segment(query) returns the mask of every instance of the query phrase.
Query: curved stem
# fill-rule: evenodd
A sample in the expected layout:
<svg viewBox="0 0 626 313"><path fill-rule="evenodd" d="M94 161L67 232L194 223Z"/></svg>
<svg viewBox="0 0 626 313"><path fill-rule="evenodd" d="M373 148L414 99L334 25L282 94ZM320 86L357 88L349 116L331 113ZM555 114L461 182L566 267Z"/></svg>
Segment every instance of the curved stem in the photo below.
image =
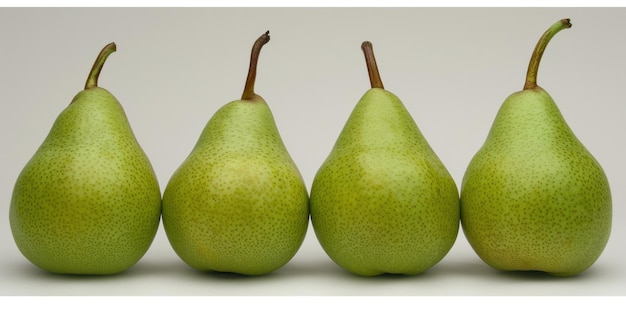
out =
<svg viewBox="0 0 626 313"><path fill-rule="evenodd" d="M262 47L270 40L269 29L257 39L254 44L252 48L251 56L248 74L245 85L241 100L251 100L255 96L254 87L256 76L256 71L258 60L259 55Z"/></svg>
<svg viewBox="0 0 626 313"><path fill-rule="evenodd" d="M543 54L550 40L560 31L564 29L570 28L572 25L569 18L565 18L567 19L562 19L552 25L542 36L538 42L534 50L530 60L528 68L526 77L526 81L523 89L525 90L535 88L537 85L537 74L540 62Z"/></svg>
<svg viewBox="0 0 626 313"><path fill-rule="evenodd" d="M365 56L366 63L370 80L371 88L379 88L384 89L384 87L380 75L377 65L376 60L374 55L372 43L368 41L364 41L361 46L361 48Z"/></svg>
<svg viewBox="0 0 626 313"><path fill-rule="evenodd" d="M99 54L96 59L91 69L89 74L85 85L85 89L93 88L98 86L98 79L103 66L106 60L110 54L116 51L116 45L113 41L104 47Z"/></svg>

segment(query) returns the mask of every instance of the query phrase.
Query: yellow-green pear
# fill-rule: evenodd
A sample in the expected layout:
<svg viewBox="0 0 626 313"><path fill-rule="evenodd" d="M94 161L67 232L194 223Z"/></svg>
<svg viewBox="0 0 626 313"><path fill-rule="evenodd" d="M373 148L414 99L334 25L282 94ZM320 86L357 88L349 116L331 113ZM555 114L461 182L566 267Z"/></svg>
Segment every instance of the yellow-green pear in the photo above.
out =
<svg viewBox="0 0 626 313"><path fill-rule="evenodd" d="M421 273L435 265L448 253L456 239L459 227L459 197L457 188L451 176L422 134L411 116L398 97L384 89L378 70L371 43L366 41L362 44L372 88L365 93L352 112L329 155L316 174L311 188L311 220L316 235L321 245L330 258L341 267L357 275L372 276L386 273L411 275Z"/></svg>
<svg viewBox="0 0 626 313"><path fill-rule="evenodd" d="M180 258L190 266L201 271L229 272L247 275L262 275L276 270L286 264L297 252L303 241L308 227L309 213L308 193L299 171L284 145L271 112L266 102L254 92L257 62L261 47L270 40L269 31L257 39L253 46L248 76L241 100L232 101L219 109L206 125L192 151L172 176L164 192L163 203L163 223L168 238L173 248Z"/></svg>
<svg viewBox="0 0 626 313"><path fill-rule="evenodd" d="M112 43L103 48L95 62L86 82L85 89L77 94L66 109L59 115L45 140L21 172L14 187L10 209L10 225L15 242L25 257L40 268L55 273L104 275L122 272L132 266L145 254L152 242L158 228L161 211L161 194L155 174L147 157L135 138L123 109L117 99L108 91L98 86L97 81L103 65L108 56L116 50L116 44Z"/></svg>
<svg viewBox="0 0 626 313"><path fill-rule="evenodd" d="M551 38L559 31L571 27L570 19L563 19L552 25L543 35L536 46L529 64L525 85L522 91L513 93L505 100L496 116L490 131L483 145L470 162L463 179L461 195L461 215L463 230L469 242L480 258L495 269L510 271L540 271L559 276L569 276L579 274L588 268L598 259L608 240L611 227L611 195L608 180L600 165L572 132L550 95L536 83L537 73L542 54Z"/></svg>

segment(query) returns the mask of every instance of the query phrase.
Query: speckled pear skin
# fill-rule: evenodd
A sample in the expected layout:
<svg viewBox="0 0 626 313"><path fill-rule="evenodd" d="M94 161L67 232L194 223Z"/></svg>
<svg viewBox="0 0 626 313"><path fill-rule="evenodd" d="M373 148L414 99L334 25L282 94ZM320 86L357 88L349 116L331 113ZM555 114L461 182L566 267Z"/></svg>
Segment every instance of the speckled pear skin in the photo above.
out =
<svg viewBox="0 0 626 313"><path fill-rule="evenodd" d="M54 273L103 275L119 273L129 268L143 256L151 244L158 228L161 210L161 196L157 180L150 163L134 136L123 109L113 95L103 88L95 87L79 92L69 106L59 115L45 140L21 172L14 187L10 210L10 225L16 244L25 257L40 268Z"/></svg>
<svg viewBox="0 0 626 313"><path fill-rule="evenodd" d="M471 246L486 263L499 270L540 271L559 276L570 276L583 272L597 260L608 241L611 227L611 196L608 180L600 165L572 132L555 103L548 93L540 87L514 93L506 99L500 109L484 144L471 161L463 179L461 198L463 230Z"/></svg>
<svg viewBox="0 0 626 313"><path fill-rule="evenodd" d="M448 253L456 239L459 227L459 194L452 177L427 142L401 101L392 93L380 88L371 88L360 100L354 109L337 140L333 149L316 174L311 188L311 218L315 233L322 247L332 260L345 269L357 275L372 276L387 273L411 275L421 273L435 265Z"/></svg>
<svg viewBox="0 0 626 313"><path fill-rule="evenodd" d="M173 248L182 260L195 269L202 271L230 272L247 275L263 275L274 271L286 264L296 253L304 240L309 220L309 202L307 190L300 173L283 143L268 105L261 97L256 96L251 100L239 100L228 103L216 112L205 127L193 150L172 176L164 192L163 205L163 223L168 238Z"/></svg>

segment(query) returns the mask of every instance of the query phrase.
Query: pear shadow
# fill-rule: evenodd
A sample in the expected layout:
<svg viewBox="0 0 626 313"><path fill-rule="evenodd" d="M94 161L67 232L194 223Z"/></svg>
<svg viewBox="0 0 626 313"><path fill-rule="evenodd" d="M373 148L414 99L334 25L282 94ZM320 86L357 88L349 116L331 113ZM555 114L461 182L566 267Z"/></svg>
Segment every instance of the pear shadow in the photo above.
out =
<svg viewBox="0 0 626 313"><path fill-rule="evenodd" d="M148 277L167 274L177 275L184 271L188 266L182 262L175 260L167 262L146 262L140 261L129 268L121 272L112 274L81 274L59 273L50 272L40 268L28 262L22 262L16 263L11 266L11 272L27 279L40 279L48 281L106 281L126 279L134 279L142 277Z"/></svg>
<svg viewBox="0 0 626 313"><path fill-rule="evenodd" d="M561 276L553 275L543 271L530 270L528 271L505 271L494 269L491 270L494 272L495 277L503 279L523 281L559 282L568 281L575 281L588 279L590 277L594 276L594 269L589 269L581 273L575 275L565 276Z"/></svg>
<svg viewBox="0 0 626 313"><path fill-rule="evenodd" d="M332 276L343 270L332 262L295 262L291 263L288 263L280 268L268 273L257 275L251 275L232 272L206 271L200 271L193 269L192 270L199 273L203 276L218 280L250 281L263 280L296 279L304 277L325 276Z"/></svg>
<svg viewBox="0 0 626 313"><path fill-rule="evenodd" d="M369 276L365 275L356 274L344 269L337 265L337 270L332 274L340 276L340 278L359 283L368 282L378 283L383 282L393 282L413 280L427 280L435 278L437 274L430 271L430 269L420 273L414 274L390 273L383 273Z"/></svg>
<svg viewBox="0 0 626 313"><path fill-rule="evenodd" d="M31 278L36 279L64 281L93 280L110 280L117 279L125 273L125 272L110 274L82 274L60 273L51 272L38 267L33 264L26 262L21 262L11 265L11 272L21 276L27 279Z"/></svg>
<svg viewBox="0 0 626 313"><path fill-rule="evenodd" d="M181 274L196 281L217 281L237 283L250 282L274 280L284 275L277 275L277 271L264 274L256 275L243 274L234 272L224 272L209 270L199 270L191 267L185 264L182 265L186 268L181 270Z"/></svg>
<svg viewBox="0 0 626 313"><path fill-rule="evenodd" d="M191 269L198 273L202 276L207 277L214 280L241 281L252 281L259 280L272 279L274 272L264 274L256 275L252 275L244 274L233 272L207 271L202 271Z"/></svg>
<svg viewBox="0 0 626 313"><path fill-rule="evenodd" d="M427 270L423 272L416 274L411 274L389 273L384 273L374 276L358 276L365 278L372 278L381 280L386 281L398 281L414 279L428 279L434 277L431 272Z"/></svg>
<svg viewBox="0 0 626 313"><path fill-rule="evenodd" d="M126 278L125 272L105 275L73 274L55 273L47 271L25 261L26 262L12 262L6 265L7 276L2 279L6 281L16 281L10 288L2 290L2 295L11 296L56 296L61 295L66 296L89 295L91 291L84 286L99 285L109 285L113 282L121 281Z"/></svg>

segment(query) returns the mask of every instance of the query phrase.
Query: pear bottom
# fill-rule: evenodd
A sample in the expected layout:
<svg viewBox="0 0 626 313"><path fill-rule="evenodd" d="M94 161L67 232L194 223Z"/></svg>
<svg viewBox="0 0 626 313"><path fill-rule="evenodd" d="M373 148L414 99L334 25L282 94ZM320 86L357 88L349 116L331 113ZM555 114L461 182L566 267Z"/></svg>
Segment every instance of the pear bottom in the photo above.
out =
<svg viewBox="0 0 626 313"><path fill-rule="evenodd" d="M505 271L531 272L535 271L544 272L550 275L563 277L579 275L588 269L599 257L605 245L602 239L598 242L576 242L556 236L539 241L534 241L529 236L520 234L515 240L507 240L506 236L487 239L483 238L477 238L470 232L464 231L467 238L473 249L484 262L496 270ZM519 242L525 239L529 241L525 244Z"/></svg>
<svg viewBox="0 0 626 313"><path fill-rule="evenodd" d="M444 236L439 239L418 237L414 235L398 236L392 231L388 236L371 234L362 237L360 241L357 237L368 232L366 231L353 237L349 234L343 238L335 238L339 243L330 242L326 240L336 240L330 236L318 235L317 237L324 250L335 263L347 271L360 276L376 276L385 274L414 275L422 274L443 259L452 246L456 236ZM380 237L377 240L371 237Z"/></svg>
<svg viewBox="0 0 626 313"><path fill-rule="evenodd" d="M205 180L203 175L192 176L197 172L194 166L183 166L173 176L164 193L163 200L163 225L171 246L182 260L194 269L201 271L231 272L246 275L263 275L275 271L287 263L299 250L307 231L309 219L308 196L304 184L296 174L291 175L285 174L275 177L263 161L248 158L245 162L236 164L227 162L212 166L213 170L203 172L211 179Z"/></svg>
<svg viewBox="0 0 626 313"><path fill-rule="evenodd" d="M473 249L483 261L493 268L504 271L542 271L554 276L570 276L577 275L585 271L594 264L601 254L608 241L611 225L610 210L605 207L586 207L582 205L569 207L549 206L525 206L519 202L515 205L492 208L487 206L475 207L470 204L474 203L474 197L466 194L461 197L462 201L461 220L464 233Z"/></svg>
<svg viewBox="0 0 626 313"><path fill-rule="evenodd" d="M289 218L273 218L254 209L247 211L234 210L229 214L224 211L205 214L207 211L200 210L202 217L188 219L180 214L171 212L164 214L164 225L170 243L177 254L187 265L199 271L210 272L223 272L254 276L268 274L284 266L296 253L303 242L308 224L308 216L305 212L293 215Z"/></svg>
<svg viewBox="0 0 626 313"><path fill-rule="evenodd" d="M158 200L152 212L145 210L145 214L130 214L111 214L96 210L89 211L67 208L63 210L34 210L15 206L10 215L12 231L16 244L21 252L31 263L48 272L59 274L90 275L108 275L117 274L125 271L137 263L150 247L158 228L160 215L160 209Z"/></svg>
<svg viewBox="0 0 626 313"><path fill-rule="evenodd" d="M597 183L591 183L579 188L575 182L549 173L541 175L531 173L525 176L530 183L523 185L509 175L497 184L497 174L490 175L491 180L484 179L480 176L469 176L461 194L461 222L464 234L474 250L483 261L495 269L507 271L542 271L555 276L570 276L582 273L595 263L603 251L609 239L611 228L611 199L606 180L603 176L598 175ZM547 184L556 180L556 176L563 180L559 183ZM586 176L589 181L593 176Z"/></svg>

